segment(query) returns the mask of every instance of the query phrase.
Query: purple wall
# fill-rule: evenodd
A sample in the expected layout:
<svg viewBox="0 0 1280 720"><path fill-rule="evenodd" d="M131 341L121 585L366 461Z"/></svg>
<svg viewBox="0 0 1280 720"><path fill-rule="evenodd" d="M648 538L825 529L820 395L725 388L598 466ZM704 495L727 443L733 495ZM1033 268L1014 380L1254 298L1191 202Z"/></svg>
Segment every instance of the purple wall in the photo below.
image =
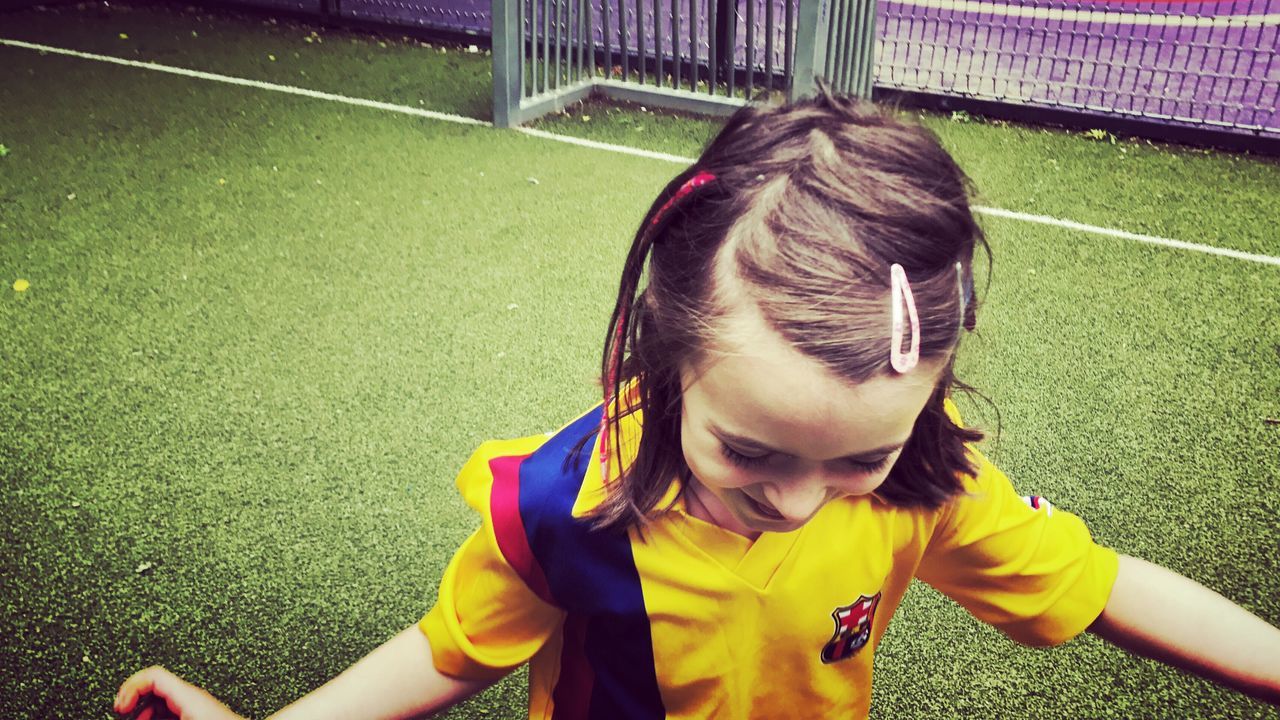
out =
<svg viewBox="0 0 1280 720"><path fill-rule="evenodd" d="M1222 128L1280 137L1280 59L1280 0L1176 2L1065 0L881 0L877 8L878 44L876 86L1156 120L1177 124ZM339 14L361 20L489 35L490 0L338 0ZM689 57L687 19L691 2L698 3L700 58L707 57L707 0L655 0L669 29L673 2L681 12L680 56ZM634 52L638 2L645 11L640 23L650 57L653 51L653 1L612 0L610 29L616 51L618 8L624 7ZM775 70L781 72L783 2L799 0L756 0L756 70L764 70L764 3L775 3ZM251 4L318 11L319 0L246 0ZM745 7L740 0L736 56L738 67L745 66ZM600 0L593 0L596 39L602 38ZM670 58L669 37L663 43Z"/></svg>

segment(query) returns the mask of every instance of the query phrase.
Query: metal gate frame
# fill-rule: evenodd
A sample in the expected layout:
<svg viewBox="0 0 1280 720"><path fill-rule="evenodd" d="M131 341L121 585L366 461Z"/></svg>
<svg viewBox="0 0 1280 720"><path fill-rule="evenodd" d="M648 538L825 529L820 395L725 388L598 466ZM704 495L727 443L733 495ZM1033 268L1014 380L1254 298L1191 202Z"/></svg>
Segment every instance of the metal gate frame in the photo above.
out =
<svg viewBox="0 0 1280 720"><path fill-rule="evenodd" d="M745 89L748 94L754 84L754 10L759 0L745 0L745 17L737 12L740 0L733 0L728 47L734 48L732 32L740 18L746 21L745 67L740 71L733 55L727 56L728 72L718 70L723 64L714 32L707 37L709 50L704 69L697 54L696 13L689 24L689 57L679 54L679 17L671 17L672 43L670 56L662 48L661 0L637 0L636 48L629 48L628 23L618 23L619 53L611 48L609 20L610 0L600 0L602 38L598 40L590 0L492 0L493 126L512 128L594 96L699 114L727 116L749 101L735 93L735 76L745 73ZM784 89L789 100L813 95L818 77L838 92L870 98L874 71L875 25L875 0L800 0L793 29L788 11L784 53ZM644 2L653 9L654 53L645 52ZM765 60L766 88L774 86L773 54L767 51ZM622 80L604 76L600 67L613 71L613 59L620 59ZM773 0L765 0L767 33L773 33ZM698 91L698 70L706 69L707 91ZM671 87L662 86L664 66L672 67ZM682 87L681 68L688 67L688 89ZM645 82L647 66L653 66L654 84ZM639 81L631 80L631 62L638 68ZM715 6L710 5L709 27L715 25Z"/></svg>

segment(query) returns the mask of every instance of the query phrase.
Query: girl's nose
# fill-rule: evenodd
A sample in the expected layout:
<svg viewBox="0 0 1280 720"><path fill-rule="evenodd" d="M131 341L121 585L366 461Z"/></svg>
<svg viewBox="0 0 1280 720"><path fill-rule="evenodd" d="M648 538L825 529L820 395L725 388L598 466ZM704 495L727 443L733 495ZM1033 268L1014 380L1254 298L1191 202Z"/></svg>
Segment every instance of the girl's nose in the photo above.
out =
<svg viewBox="0 0 1280 720"><path fill-rule="evenodd" d="M812 516L825 502L828 494L826 487L819 478L812 477L808 478L797 478L784 484L765 485L764 492L765 498L774 509L787 520L793 522L802 522Z"/></svg>

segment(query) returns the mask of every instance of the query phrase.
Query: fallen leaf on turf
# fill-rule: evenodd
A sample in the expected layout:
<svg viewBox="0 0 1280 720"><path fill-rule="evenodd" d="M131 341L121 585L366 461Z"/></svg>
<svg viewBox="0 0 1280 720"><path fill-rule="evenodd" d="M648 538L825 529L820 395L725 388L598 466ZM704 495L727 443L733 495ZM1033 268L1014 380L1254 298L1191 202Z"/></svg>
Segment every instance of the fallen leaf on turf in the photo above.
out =
<svg viewBox="0 0 1280 720"><path fill-rule="evenodd" d="M30 284L26 279L20 279L15 280L12 286L13 290L17 292L25 292L29 288Z"/></svg>

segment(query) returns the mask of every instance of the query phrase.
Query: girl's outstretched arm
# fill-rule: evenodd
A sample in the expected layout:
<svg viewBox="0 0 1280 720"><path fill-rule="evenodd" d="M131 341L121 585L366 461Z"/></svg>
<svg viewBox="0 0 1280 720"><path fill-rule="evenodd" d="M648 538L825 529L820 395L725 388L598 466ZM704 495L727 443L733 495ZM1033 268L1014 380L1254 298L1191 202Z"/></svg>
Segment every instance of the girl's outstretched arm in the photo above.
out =
<svg viewBox="0 0 1280 720"><path fill-rule="evenodd" d="M1175 572L1137 558L1121 555L1119 575L1102 614L1090 627L1090 631L1129 651L1161 661L1213 680L1270 703L1280 705L1280 630L1215 592Z"/></svg>
<svg viewBox="0 0 1280 720"><path fill-rule="evenodd" d="M389 640L335 678L272 716L271 720L336 720L409 718L443 709L488 686L488 682L460 680L443 675L436 670L427 638L416 626L411 626ZM148 693L166 702L171 713L185 720L230 720L238 717L206 692L178 678L162 668L154 667L139 672L124 682L116 698L115 709L121 714L132 712L142 696Z"/></svg>

